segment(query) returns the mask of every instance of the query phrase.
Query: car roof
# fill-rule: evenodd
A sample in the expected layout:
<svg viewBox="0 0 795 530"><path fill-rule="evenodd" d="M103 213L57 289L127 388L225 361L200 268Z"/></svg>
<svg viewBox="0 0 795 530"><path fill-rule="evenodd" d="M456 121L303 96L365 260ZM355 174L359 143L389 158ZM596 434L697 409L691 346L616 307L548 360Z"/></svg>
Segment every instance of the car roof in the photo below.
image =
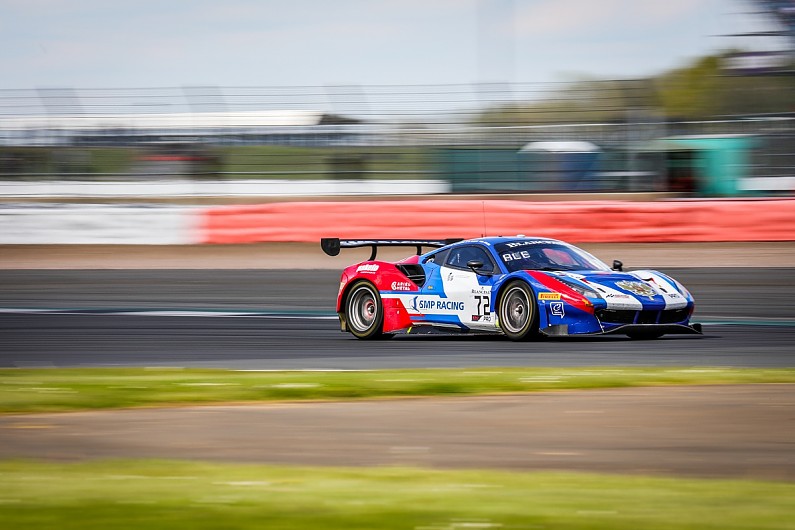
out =
<svg viewBox="0 0 795 530"><path fill-rule="evenodd" d="M514 236L494 236L475 238L462 240L440 248L435 248L421 256L428 256L446 249L454 248L465 245L478 244L489 246L493 248L496 245L501 243L521 241L543 241L551 243L567 244L559 240L543 237L520 235Z"/></svg>
<svg viewBox="0 0 795 530"><path fill-rule="evenodd" d="M458 242L449 246L455 246L474 243L482 243L493 246L502 243L520 241L543 241L553 243L563 243L560 241L552 238L520 235L514 236L493 236L469 239Z"/></svg>

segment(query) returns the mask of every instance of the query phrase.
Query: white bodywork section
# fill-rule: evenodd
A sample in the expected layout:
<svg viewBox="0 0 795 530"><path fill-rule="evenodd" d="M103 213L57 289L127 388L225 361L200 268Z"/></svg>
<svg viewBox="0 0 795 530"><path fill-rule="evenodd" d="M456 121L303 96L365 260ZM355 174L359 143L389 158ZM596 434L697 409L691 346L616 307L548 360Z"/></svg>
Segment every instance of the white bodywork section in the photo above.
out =
<svg viewBox="0 0 795 530"><path fill-rule="evenodd" d="M652 287L656 292L662 296L665 301L665 309L679 309L687 306L687 301L685 296L679 292L677 288L669 281L654 271L646 270L637 270L629 273Z"/></svg>
<svg viewBox="0 0 795 530"><path fill-rule="evenodd" d="M492 331L496 329L496 314L490 304L492 286L479 284L477 277L473 272L445 267L441 267L438 272L441 276L443 291L437 294L397 293L382 294L383 298L400 300L411 316L430 315L445 315L456 316L462 324L472 329Z"/></svg>

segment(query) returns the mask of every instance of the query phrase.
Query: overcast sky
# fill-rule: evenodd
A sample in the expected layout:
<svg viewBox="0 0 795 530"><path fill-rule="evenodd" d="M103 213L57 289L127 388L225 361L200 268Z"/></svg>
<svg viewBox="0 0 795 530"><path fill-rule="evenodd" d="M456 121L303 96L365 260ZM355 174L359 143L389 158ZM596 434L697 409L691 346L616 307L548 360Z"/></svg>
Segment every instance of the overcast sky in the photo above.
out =
<svg viewBox="0 0 795 530"><path fill-rule="evenodd" d="M741 42L714 35L759 29L758 17L738 14L753 9L741 0L193 0L0 0L0 89L59 87L88 88L207 86L313 86L342 84L383 85L557 81L583 76L603 78L634 77L653 74L685 63L688 59Z"/></svg>

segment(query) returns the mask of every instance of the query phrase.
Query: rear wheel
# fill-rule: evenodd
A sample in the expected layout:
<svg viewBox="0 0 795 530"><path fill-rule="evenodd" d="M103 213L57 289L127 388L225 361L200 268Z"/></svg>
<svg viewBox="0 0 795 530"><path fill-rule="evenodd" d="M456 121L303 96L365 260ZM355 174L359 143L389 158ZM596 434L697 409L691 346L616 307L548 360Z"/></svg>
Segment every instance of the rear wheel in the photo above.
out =
<svg viewBox="0 0 795 530"><path fill-rule="evenodd" d="M500 328L510 340L517 341L528 340L537 337L538 327L538 312L532 289L523 281L514 281L507 285L503 291L498 304L498 315Z"/></svg>
<svg viewBox="0 0 795 530"><path fill-rule="evenodd" d="M375 339L384 336L382 331L383 325L383 306L380 295L377 290L370 282L360 281L353 285L347 297L345 308L346 319L349 331L359 339Z"/></svg>

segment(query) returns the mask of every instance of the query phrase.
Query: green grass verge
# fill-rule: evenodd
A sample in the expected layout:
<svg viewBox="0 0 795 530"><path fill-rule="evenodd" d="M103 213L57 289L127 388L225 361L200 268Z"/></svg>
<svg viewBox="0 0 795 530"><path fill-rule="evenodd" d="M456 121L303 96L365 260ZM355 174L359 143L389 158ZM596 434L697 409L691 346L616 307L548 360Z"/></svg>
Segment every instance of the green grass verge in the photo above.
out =
<svg viewBox="0 0 795 530"><path fill-rule="evenodd" d="M186 462L113 460L75 463L0 462L0 518L4 528L35 529L219 529L380 529L423 529L427 530L480 529L678 529L795 529L795 484L754 481L658 478L572 473L522 473L491 471L450 471L403 468L308 468Z"/></svg>
<svg viewBox="0 0 795 530"><path fill-rule="evenodd" d="M242 401L345 399L411 396L439 396L529 392L553 390L633 387L637 386L765 383L795 383L795 369L661 368L500 368L399 370L336 372L291 371L285 372L256 372L221 370L146 368L91 368L83 369L0 369L0 413L39 412Z"/></svg>

